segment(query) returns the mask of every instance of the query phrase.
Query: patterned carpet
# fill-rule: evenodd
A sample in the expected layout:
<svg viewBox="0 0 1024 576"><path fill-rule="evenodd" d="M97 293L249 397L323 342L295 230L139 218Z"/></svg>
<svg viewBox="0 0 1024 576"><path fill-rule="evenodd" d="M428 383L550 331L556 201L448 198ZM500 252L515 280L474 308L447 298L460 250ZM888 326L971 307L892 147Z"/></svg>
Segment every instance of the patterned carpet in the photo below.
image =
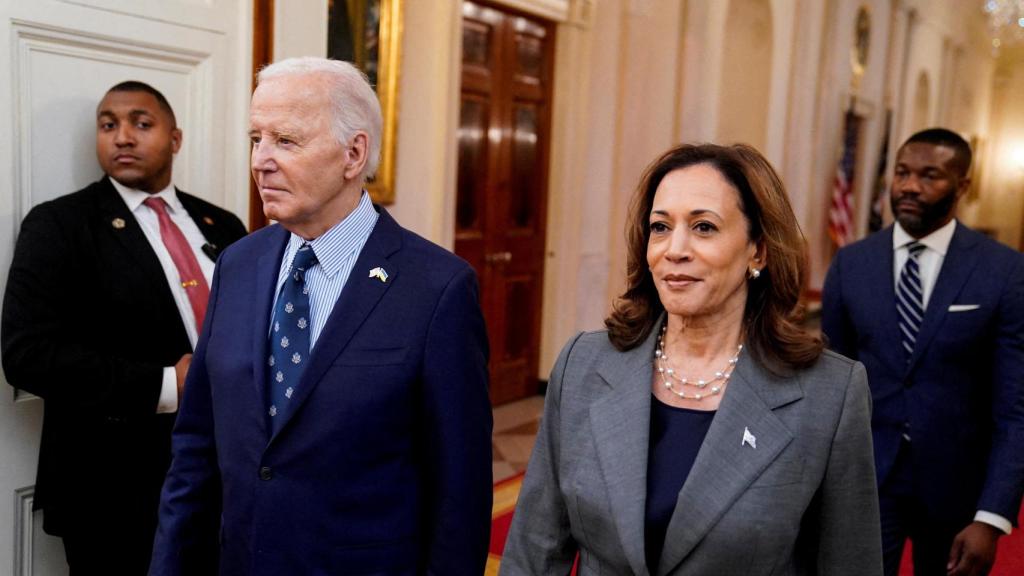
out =
<svg viewBox="0 0 1024 576"><path fill-rule="evenodd" d="M491 539L488 560L484 576L493 576L497 575L501 557L521 485L523 475L520 473L513 477L502 481L496 484L494 490L494 499L492 511Z"/></svg>

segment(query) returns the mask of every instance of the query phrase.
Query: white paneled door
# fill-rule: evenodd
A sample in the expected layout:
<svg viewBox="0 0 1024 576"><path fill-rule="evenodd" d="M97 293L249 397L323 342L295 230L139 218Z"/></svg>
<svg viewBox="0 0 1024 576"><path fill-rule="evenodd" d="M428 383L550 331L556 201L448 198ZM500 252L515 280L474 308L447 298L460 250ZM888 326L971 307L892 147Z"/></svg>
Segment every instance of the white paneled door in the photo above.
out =
<svg viewBox="0 0 1024 576"><path fill-rule="evenodd" d="M33 205L79 189L100 176L94 149L95 108L107 88L120 81L134 79L153 84L169 98L184 134L183 146L174 164L174 182L181 187L244 216L248 194L246 119L251 67L251 2L244 0L0 0L0 291L4 287L21 219ZM42 400L15 390L5 382L0 385L0 574L49 576L67 574L62 544L41 531L41 515L31 510L42 415Z"/></svg>

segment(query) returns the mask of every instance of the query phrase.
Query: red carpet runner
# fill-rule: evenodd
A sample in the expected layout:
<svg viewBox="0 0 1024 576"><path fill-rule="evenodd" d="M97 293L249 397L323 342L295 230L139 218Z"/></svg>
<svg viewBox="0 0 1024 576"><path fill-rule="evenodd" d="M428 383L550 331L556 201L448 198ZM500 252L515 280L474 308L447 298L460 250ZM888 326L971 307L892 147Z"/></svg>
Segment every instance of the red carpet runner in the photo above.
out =
<svg viewBox="0 0 1024 576"><path fill-rule="evenodd" d="M494 488L494 500L492 516L491 538L488 561L485 576L496 576L504 546L511 522L522 479L521 474L497 483ZM1024 531L1016 528L1012 535L1000 540L996 563L989 576L1024 576ZM904 555L900 576L912 576L908 545ZM1024 510L1022 510L1021 523L1024 524Z"/></svg>

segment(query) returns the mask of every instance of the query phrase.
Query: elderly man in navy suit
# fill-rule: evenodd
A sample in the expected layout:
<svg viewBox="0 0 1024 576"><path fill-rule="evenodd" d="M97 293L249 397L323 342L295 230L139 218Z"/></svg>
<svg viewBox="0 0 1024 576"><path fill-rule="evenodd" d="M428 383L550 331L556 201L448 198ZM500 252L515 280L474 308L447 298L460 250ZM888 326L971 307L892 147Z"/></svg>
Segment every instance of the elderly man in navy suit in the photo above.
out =
<svg viewBox="0 0 1024 576"><path fill-rule="evenodd" d="M348 63L315 58L285 60L262 70L250 109L251 167L268 217L279 222L248 237L224 253L215 272L206 325L194 357L173 439L173 462L162 494L159 525L150 572L154 576L299 574L480 575L486 562L491 508L491 416L487 388L487 345L475 274L465 262L399 226L384 209L374 206L362 185L378 164L382 112L366 77Z"/></svg>
<svg viewBox="0 0 1024 576"><path fill-rule="evenodd" d="M874 403L873 428L886 576L897 575L904 542L909 536L913 544L915 575L986 575L994 561L998 537L1011 531L1020 509L1024 477L1024 256L956 222L956 205L969 186L970 147L959 135L945 129L929 129L913 135L898 151L891 194L895 225L839 251L828 273L823 292L823 329L834 349L866 364Z"/></svg>

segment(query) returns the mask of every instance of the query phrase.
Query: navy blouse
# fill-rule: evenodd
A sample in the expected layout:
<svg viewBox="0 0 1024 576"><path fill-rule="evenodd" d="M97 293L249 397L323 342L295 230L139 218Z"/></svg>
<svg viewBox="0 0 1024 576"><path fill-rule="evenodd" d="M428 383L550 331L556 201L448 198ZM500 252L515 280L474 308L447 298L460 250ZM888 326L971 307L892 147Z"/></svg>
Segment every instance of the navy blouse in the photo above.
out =
<svg viewBox="0 0 1024 576"><path fill-rule="evenodd" d="M674 407L664 403L652 395L647 480L645 527L645 544L648 570L652 574L656 573L664 544L667 528L674 512L678 494L689 474L716 412Z"/></svg>

